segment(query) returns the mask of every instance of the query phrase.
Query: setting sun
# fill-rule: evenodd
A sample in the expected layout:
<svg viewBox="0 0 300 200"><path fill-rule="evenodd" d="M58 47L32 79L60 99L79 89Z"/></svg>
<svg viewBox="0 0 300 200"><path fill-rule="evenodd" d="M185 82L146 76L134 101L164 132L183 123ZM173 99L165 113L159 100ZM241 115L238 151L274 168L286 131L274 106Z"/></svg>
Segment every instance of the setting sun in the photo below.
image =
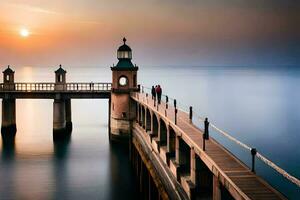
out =
<svg viewBox="0 0 300 200"><path fill-rule="evenodd" d="M20 36L23 37L27 37L31 34L30 33L27 29L21 29L20 32Z"/></svg>

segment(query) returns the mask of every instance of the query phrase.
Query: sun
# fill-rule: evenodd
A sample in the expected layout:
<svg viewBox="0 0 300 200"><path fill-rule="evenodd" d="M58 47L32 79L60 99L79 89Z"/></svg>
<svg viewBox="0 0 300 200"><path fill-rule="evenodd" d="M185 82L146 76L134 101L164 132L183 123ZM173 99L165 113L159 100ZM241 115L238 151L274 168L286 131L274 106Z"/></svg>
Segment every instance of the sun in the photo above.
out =
<svg viewBox="0 0 300 200"><path fill-rule="evenodd" d="M29 36L30 34L29 30L24 28L22 28L19 33L21 37L24 37L25 38Z"/></svg>

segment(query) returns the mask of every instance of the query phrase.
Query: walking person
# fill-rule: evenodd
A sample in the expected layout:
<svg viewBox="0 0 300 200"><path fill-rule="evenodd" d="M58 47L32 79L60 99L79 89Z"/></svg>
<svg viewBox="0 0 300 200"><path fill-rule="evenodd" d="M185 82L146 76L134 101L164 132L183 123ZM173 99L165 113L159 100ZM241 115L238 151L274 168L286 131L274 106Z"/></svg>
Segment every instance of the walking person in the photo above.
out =
<svg viewBox="0 0 300 200"><path fill-rule="evenodd" d="M162 89L161 88L159 84L156 89L157 96L158 102L159 105L161 102Z"/></svg>
<svg viewBox="0 0 300 200"><path fill-rule="evenodd" d="M154 86L152 86L151 93L153 101L156 97L156 91Z"/></svg>

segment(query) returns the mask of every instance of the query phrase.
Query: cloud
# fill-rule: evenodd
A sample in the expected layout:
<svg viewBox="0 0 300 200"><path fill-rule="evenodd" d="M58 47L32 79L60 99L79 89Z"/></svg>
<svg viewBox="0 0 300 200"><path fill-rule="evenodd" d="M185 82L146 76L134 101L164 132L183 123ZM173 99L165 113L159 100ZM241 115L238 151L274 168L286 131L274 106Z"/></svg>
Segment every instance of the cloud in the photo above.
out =
<svg viewBox="0 0 300 200"><path fill-rule="evenodd" d="M41 14L57 16L63 16L66 21L68 18L71 23L76 23L90 25L103 25L103 22L101 22L96 20L92 20L86 19L88 20L81 19L75 16L70 16L64 13L58 12L50 9L46 9L41 7L31 5L20 3L3 3L10 7L12 7L24 10L28 12L38 13Z"/></svg>
<svg viewBox="0 0 300 200"><path fill-rule="evenodd" d="M19 3L6 3L7 6L18 8L31 12L46 14L51 15L61 15L63 14L52 10L46 9L39 7L31 5Z"/></svg>

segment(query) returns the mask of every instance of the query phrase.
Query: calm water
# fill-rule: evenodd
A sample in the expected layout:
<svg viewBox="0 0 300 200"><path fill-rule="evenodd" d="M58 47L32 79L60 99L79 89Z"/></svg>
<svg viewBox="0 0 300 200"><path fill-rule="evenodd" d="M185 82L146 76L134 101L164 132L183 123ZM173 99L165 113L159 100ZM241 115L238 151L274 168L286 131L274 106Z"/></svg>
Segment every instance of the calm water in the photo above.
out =
<svg viewBox="0 0 300 200"><path fill-rule="evenodd" d="M52 137L52 100L17 100L17 126L18 130L14 147L1 145L0 176L0 199L81 199L85 198L94 199L119 199L123 197L134 198L135 190L134 178L129 165L127 149L111 146L108 141L107 120L108 100L72 100L73 130L72 137L69 142L53 144ZM145 67L141 66L139 73L139 82L144 85L162 84L163 92L177 98L182 108L192 105L200 116L206 116L219 127L245 143L256 148L264 155L295 176L300 177L300 151L298 147L300 139L300 70L296 68L289 68L219 67ZM82 69L66 67L68 81L78 81L111 82L110 68L86 68ZM298 199L300 192L297 188L287 182L271 169L258 162L257 170L260 175L264 177L292 199ZM54 81L54 68L21 67L16 69L16 81ZM212 133L216 139L225 145L241 159L249 165L250 155L234 144L220 137L216 133Z"/></svg>

